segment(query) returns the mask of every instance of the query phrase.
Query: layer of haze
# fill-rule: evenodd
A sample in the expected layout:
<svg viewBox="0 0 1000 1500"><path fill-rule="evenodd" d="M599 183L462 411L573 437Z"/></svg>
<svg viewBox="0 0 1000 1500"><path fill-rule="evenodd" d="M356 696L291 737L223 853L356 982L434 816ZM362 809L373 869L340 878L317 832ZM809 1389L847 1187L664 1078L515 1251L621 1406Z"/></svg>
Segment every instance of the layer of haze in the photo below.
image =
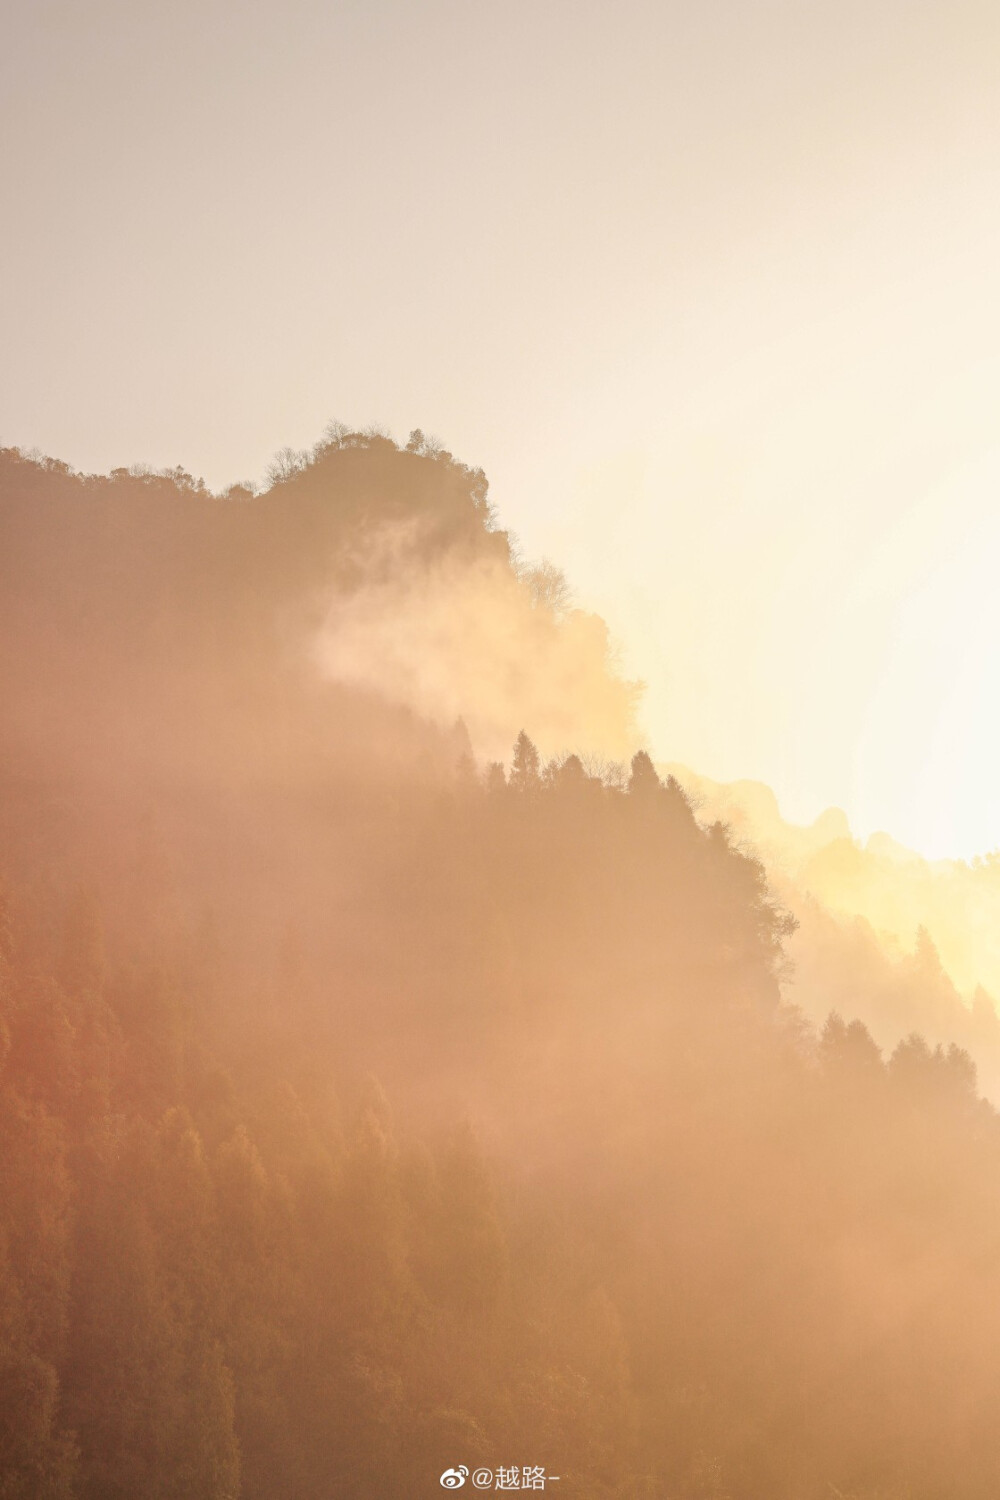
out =
<svg viewBox="0 0 1000 1500"><path fill-rule="evenodd" d="M648 680L645 719L655 753L721 779L762 778L798 821L839 803L862 836L881 826L926 855L969 855L1000 843L995 587L1000 350L997 50L1000 12L986 3L543 5L178 1L167 8L41 1L6 12L0 72L4 199L10 210L0 253L0 437L99 471L130 460L194 467L214 486L261 473L279 445L311 442L329 415L439 432L456 455L487 469L497 507L530 556L552 555L624 643L627 670Z"/></svg>
<svg viewBox="0 0 1000 1500"><path fill-rule="evenodd" d="M0 449L0 1486L4 1500L366 1500L436 1493L443 1470L537 1456L576 1500L996 1500L1000 1256L1000 1017L984 988L960 994L945 965L974 983L998 964L1000 858L941 868L875 837L861 850L836 811L807 828L783 822L769 788L684 775L696 802L643 752L602 621L569 602L556 569L523 566L491 508L485 475L429 444L332 427L309 456L280 455L267 491L213 494L182 471L76 475L62 463Z"/></svg>

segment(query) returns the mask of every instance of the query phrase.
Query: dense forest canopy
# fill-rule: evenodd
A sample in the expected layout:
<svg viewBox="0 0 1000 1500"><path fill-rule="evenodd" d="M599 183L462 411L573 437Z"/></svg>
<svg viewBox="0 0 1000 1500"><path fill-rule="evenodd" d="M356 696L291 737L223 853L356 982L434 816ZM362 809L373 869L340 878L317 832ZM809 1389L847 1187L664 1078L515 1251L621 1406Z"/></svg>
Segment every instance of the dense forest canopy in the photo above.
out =
<svg viewBox="0 0 1000 1500"><path fill-rule="evenodd" d="M336 428L312 455L281 455L265 494L241 486L215 497L184 472L86 477L8 449L0 457L0 861L0 1497L4 1500L307 1500L436 1494L446 1469L544 1470L566 1500L993 1500L1000 1486L995 1429L1000 1372L1000 1124L963 1049L910 1036L880 1052L846 988L820 1028L782 998L792 924L757 857L719 822L705 823L638 745L636 686L620 679L603 623L575 608L556 570L524 566L489 506L485 478L414 434L409 446Z"/></svg>

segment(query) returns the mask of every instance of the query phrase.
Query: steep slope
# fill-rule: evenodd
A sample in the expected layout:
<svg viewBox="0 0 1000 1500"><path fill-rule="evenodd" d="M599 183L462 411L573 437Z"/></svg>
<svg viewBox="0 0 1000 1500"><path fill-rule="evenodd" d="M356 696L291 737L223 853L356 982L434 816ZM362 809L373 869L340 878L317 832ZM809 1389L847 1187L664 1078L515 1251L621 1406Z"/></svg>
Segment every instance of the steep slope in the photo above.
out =
<svg viewBox="0 0 1000 1500"><path fill-rule="evenodd" d="M0 744L0 1324L0 1493L21 1500L348 1500L438 1492L446 1470L551 1478L578 1500L816 1500L837 1492L859 1500L993 1500L1000 1478L993 1436L1000 1336L1000 1126L965 1051L909 1039L884 1058L865 1026L834 1017L818 1032L780 994L792 927L759 860L718 822L699 821L676 778L660 779L642 751L623 767L556 750L632 748L633 691L610 670L604 627L567 607L557 576L518 568L488 509L483 478L450 459L339 432L309 460L286 455L267 494L212 497L182 474L84 479L50 463L3 455L0 647L6 708ZM521 731L505 765L487 758L522 709L544 752ZM815 977L848 1017L857 998L832 969Z"/></svg>

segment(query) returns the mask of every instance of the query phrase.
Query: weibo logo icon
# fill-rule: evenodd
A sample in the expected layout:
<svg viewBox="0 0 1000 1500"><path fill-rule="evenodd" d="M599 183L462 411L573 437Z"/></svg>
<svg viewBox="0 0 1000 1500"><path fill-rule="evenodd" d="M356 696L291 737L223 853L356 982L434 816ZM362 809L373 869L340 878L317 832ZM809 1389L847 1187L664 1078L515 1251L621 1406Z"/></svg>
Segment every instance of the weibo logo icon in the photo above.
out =
<svg viewBox="0 0 1000 1500"><path fill-rule="evenodd" d="M440 1478L440 1484L443 1488L455 1489L463 1486L470 1470L465 1466L461 1465L457 1468L450 1468L444 1471Z"/></svg>

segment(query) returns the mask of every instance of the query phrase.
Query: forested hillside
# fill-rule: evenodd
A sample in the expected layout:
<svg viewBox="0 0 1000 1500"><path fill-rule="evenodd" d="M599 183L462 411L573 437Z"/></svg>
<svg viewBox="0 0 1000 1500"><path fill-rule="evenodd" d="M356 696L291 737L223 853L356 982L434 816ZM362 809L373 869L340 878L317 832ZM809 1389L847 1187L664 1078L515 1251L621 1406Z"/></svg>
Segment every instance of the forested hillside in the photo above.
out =
<svg viewBox="0 0 1000 1500"><path fill-rule="evenodd" d="M785 993L819 1025L844 994L850 994L852 1008L882 1046L891 1049L915 1029L937 1044L959 1043L974 1056L982 1086L993 1102L1000 1100L1000 1024L993 997L1000 989L1000 859L995 852L970 861L929 861L896 843L887 833L875 833L865 843L852 836L845 814L831 807L807 828L782 819L772 789L758 783L719 784L676 765L675 771L702 820L722 819L739 845L753 848L766 861L771 885L799 924L787 951L791 962Z"/></svg>
<svg viewBox="0 0 1000 1500"><path fill-rule="evenodd" d="M498 1489L538 1478L567 1500L992 1500L1000 1488L1000 1119L981 1098L967 1053L910 1038L884 1058L843 994L820 1031L780 999L791 922L773 897L763 866L718 823L702 826L676 780L659 779L634 727L635 689L616 675L603 623L574 609L555 570L525 568L490 510L484 477L425 445L337 432L309 458L285 456L267 493L211 495L183 473L86 478L8 450L0 463L0 869L0 1497L5 1500L356 1500L438 1494L445 1469L489 1470Z"/></svg>

